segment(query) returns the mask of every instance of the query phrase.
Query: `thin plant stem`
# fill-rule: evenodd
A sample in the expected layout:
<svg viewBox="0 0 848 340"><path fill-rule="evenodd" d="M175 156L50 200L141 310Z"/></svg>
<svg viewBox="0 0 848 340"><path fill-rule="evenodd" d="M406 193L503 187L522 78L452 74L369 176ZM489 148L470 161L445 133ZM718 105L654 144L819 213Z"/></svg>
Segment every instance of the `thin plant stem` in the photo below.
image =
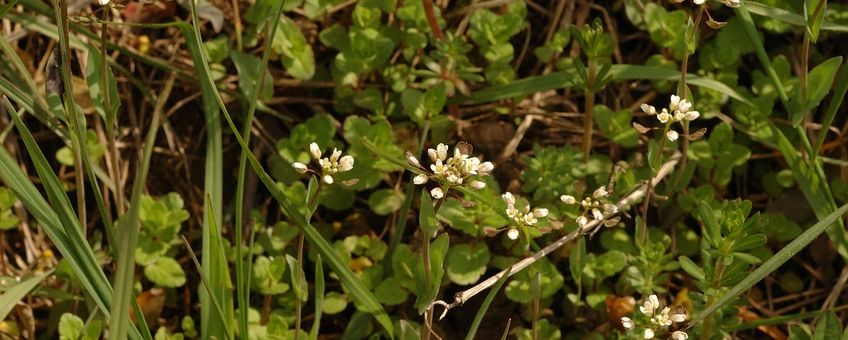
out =
<svg viewBox="0 0 848 340"><path fill-rule="evenodd" d="M591 147L593 134L593 114L595 102L595 95L594 91L595 81L595 64L590 60L588 63L588 79L584 90L585 108L583 136L583 161L588 162L591 151Z"/></svg>
<svg viewBox="0 0 848 340"><path fill-rule="evenodd" d="M298 238L297 253L297 261L298 269L295 275L295 284L300 284L302 279L301 273L303 273L303 261L304 239L304 233L301 231ZM295 300L296 306L295 332L294 340L298 340L302 321L302 305L303 303L297 295ZM323 187L323 181L318 179L315 194L309 198L307 205L307 209L311 209L315 204ZM315 211L310 211L306 219L310 222ZM302 289L307 289L307 287L299 287Z"/></svg>
<svg viewBox="0 0 848 340"><path fill-rule="evenodd" d="M720 288L723 271L723 265L724 261L723 258L718 258L715 265L716 275L714 279L712 280L711 287L715 289ZM710 337L711 329L713 325L714 321L713 315L708 315L706 319L703 322L703 326L700 338L702 340L708 340ZM709 296L706 306L708 307L715 303L715 296Z"/></svg>

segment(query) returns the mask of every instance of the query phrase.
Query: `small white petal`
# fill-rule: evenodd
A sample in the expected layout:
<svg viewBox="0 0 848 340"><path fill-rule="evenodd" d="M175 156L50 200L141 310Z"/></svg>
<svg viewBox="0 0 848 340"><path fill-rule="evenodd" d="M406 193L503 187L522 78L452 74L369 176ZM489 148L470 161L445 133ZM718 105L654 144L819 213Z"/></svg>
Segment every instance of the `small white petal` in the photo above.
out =
<svg viewBox="0 0 848 340"><path fill-rule="evenodd" d="M671 131L668 131L666 136L669 141L676 141L679 137L679 133L673 130L669 130Z"/></svg>
<svg viewBox="0 0 848 340"><path fill-rule="evenodd" d="M447 159L448 146L444 144L440 143L437 147L437 155L438 159L443 160Z"/></svg>
<svg viewBox="0 0 848 340"><path fill-rule="evenodd" d="M549 213L549 210L545 208L537 208L536 210L535 208L533 214L538 217L542 218L546 217Z"/></svg>
<svg viewBox="0 0 848 340"><path fill-rule="evenodd" d="M318 144L313 142L309 145L310 151L311 154L314 159L320 159L322 154Z"/></svg>
<svg viewBox="0 0 848 340"><path fill-rule="evenodd" d="M658 113L657 118L661 123L666 124L671 117L671 116L664 108L663 110L659 115Z"/></svg>
<svg viewBox="0 0 848 340"><path fill-rule="evenodd" d="M685 315L687 314L677 313L679 314L675 314L671 315L670 320L676 323L687 321L686 320L687 316Z"/></svg>
<svg viewBox="0 0 848 340"><path fill-rule="evenodd" d="M488 162L483 162L478 168L477 170L482 174L487 174L493 171L494 166L492 162L486 161Z"/></svg>
<svg viewBox="0 0 848 340"><path fill-rule="evenodd" d="M705 3L705 0L694 0L694 3L697 5L701 5Z"/></svg>
<svg viewBox="0 0 848 340"><path fill-rule="evenodd" d="M570 195L561 195L560 197L561 201L565 203L566 204L571 205L576 203L576 200L574 196Z"/></svg>
<svg viewBox="0 0 848 340"><path fill-rule="evenodd" d="M425 183L429 180L428 179L427 175L423 174L418 174L420 175L416 175L413 179L413 183L417 185L420 185Z"/></svg>
<svg viewBox="0 0 848 340"><path fill-rule="evenodd" d="M609 194L609 193L606 189L606 187L600 187L594 191L593 196L596 199L601 199L606 198Z"/></svg>
<svg viewBox="0 0 848 340"><path fill-rule="evenodd" d="M474 189L479 190L485 188L486 184L486 183L481 181L475 180L470 183L470 186Z"/></svg>
<svg viewBox="0 0 848 340"><path fill-rule="evenodd" d="M688 339L688 334L682 331L676 331L672 333L671 338L674 340L684 340Z"/></svg>
<svg viewBox="0 0 848 340"><path fill-rule="evenodd" d="M680 102L680 97L676 95L672 94L670 97L670 99L669 110L672 111L678 110Z"/></svg>
<svg viewBox="0 0 848 340"><path fill-rule="evenodd" d="M410 154L408 154L407 157L408 162L412 165L416 167L421 167L419 160L414 156Z"/></svg>
<svg viewBox="0 0 848 340"><path fill-rule="evenodd" d="M584 226L588 223L588 218L585 216L580 215L576 220L578 226L582 228Z"/></svg>
<svg viewBox="0 0 848 340"><path fill-rule="evenodd" d="M508 238L512 240L516 240L519 236L519 232L517 229L513 228L511 229L509 229L507 233Z"/></svg>
<svg viewBox="0 0 848 340"><path fill-rule="evenodd" d="M649 115L655 115L657 114L656 109L655 107L647 104L643 103L640 107L643 112Z"/></svg>
<svg viewBox="0 0 848 340"><path fill-rule="evenodd" d="M604 213L607 214L611 215L618 212L618 208L616 205L612 204L605 204L603 205Z"/></svg>
<svg viewBox="0 0 848 340"><path fill-rule="evenodd" d="M635 324L633 320L627 317L622 317L621 320L622 325L625 329L630 330L634 328L635 326Z"/></svg>
<svg viewBox="0 0 848 340"><path fill-rule="evenodd" d="M354 164L354 159L352 156L348 155L343 157L342 156L340 160L339 161L338 171L343 172L344 172L348 171L352 169Z"/></svg>
<svg viewBox="0 0 848 340"><path fill-rule="evenodd" d="M654 311L659 307L659 303L657 295L653 294L651 295L650 295L648 300L649 300L651 304Z"/></svg>
<svg viewBox="0 0 848 340"><path fill-rule="evenodd" d="M330 157L329 156L330 161L335 162L337 162L342 153L342 151L337 149L338 148L334 148L332 153Z"/></svg>
<svg viewBox="0 0 848 340"><path fill-rule="evenodd" d="M298 172L302 174L306 173L308 169L308 168L305 164L298 162L294 162L293 164L292 162L292 167Z"/></svg>
<svg viewBox="0 0 848 340"><path fill-rule="evenodd" d="M505 200L503 201L509 205L514 205L515 203L515 197L509 192L507 192L502 195L502 199Z"/></svg>
<svg viewBox="0 0 848 340"><path fill-rule="evenodd" d="M438 159L437 151L434 149L430 148L429 150L428 148L428 155L433 163L434 162Z"/></svg>
<svg viewBox="0 0 848 340"><path fill-rule="evenodd" d="M596 208L591 210L593 217L596 220L603 220L604 218L603 213L598 209Z"/></svg>
<svg viewBox="0 0 848 340"><path fill-rule="evenodd" d="M98 2L101 6L105 6L109 4L110 0L98 0Z"/></svg>
<svg viewBox="0 0 848 340"><path fill-rule="evenodd" d="M442 189L437 187L437 188L432 189L430 193L432 197L436 199L440 199L444 197L444 193Z"/></svg>
<svg viewBox="0 0 848 340"><path fill-rule="evenodd" d="M655 335L653 330L649 328L645 330L644 335L644 339L652 339L654 336Z"/></svg>
<svg viewBox="0 0 848 340"><path fill-rule="evenodd" d="M684 119L688 121L693 121L700 117L700 113L697 111L688 111L685 116Z"/></svg>
<svg viewBox="0 0 848 340"><path fill-rule="evenodd" d="M333 184L334 180L332 176L330 175L324 175L323 177L323 181L327 184Z"/></svg>

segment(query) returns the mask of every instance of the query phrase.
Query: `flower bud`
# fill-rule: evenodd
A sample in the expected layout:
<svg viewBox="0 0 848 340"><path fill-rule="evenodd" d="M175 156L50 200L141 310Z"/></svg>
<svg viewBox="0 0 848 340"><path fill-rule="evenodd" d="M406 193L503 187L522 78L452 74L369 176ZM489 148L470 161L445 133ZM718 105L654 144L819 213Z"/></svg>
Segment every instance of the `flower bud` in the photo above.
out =
<svg viewBox="0 0 848 340"><path fill-rule="evenodd" d="M320 159L321 157L321 151L318 145L314 142L309 145L310 151L311 154L314 159Z"/></svg>
<svg viewBox="0 0 848 340"><path fill-rule="evenodd" d="M301 174L305 174L307 172L308 168L304 163L297 162L293 162L295 163L292 163L292 166L297 172Z"/></svg>

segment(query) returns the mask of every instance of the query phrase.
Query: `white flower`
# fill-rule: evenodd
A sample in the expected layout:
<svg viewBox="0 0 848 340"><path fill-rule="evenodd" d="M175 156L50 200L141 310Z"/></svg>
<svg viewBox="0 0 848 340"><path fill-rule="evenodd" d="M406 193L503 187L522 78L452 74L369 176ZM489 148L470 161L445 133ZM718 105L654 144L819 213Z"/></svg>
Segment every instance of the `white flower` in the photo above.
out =
<svg viewBox="0 0 848 340"><path fill-rule="evenodd" d="M566 204L571 205L576 203L576 200L574 196L570 195L564 195L560 196L561 201L565 203Z"/></svg>
<svg viewBox="0 0 848 340"><path fill-rule="evenodd" d="M652 339L654 336L655 335L653 330L649 328L644 331L644 339Z"/></svg>
<svg viewBox="0 0 848 340"><path fill-rule="evenodd" d="M293 162L295 163L292 163L292 166L298 173L303 174L307 172L308 168L304 163L297 162Z"/></svg>
<svg viewBox="0 0 848 340"><path fill-rule="evenodd" d="M492 162L486 161L488 162L483 162L478 168L477 170L482 174L487 174L493 171L494 166Z"/></svg>
<svg viewBox="0 0 848 340"><path fill-rule="evenodd" d="M700 117L700 113L697 111L690 111L686 112L684 119L688 121L693 121Z"/></svg>
<svg viewBox="0 0 848 340"><path fill-rule="evenodd" d="M542 218L546 217L549 213L549 210L545 208L536 208L538 209L534 209L533 214L541 218Z"/></svg>
<svg viewBox="0 0 848 340"><path fill-rule="evenodd" d="M681 98L678 96L674 94L670 95L669 111L675 111L679 109Z"/></svg>
<svg viewBox="0 0 848 340"><path fill-rule="evenodd" d="M666 136L669 141L676 141L679 137L679 133L673 130L671 130L667 132Z"/></svg>
<svg viewBox="0 0 848 340"><path fill-rule="evenodd" d="M470 185L473 189L478 190L485 188L486 184L486 183L481 181L475 180L470 183Z"/></svg>
<svg viewBox="0 0 848 340"><path fill-rule="evenodd" d="M634 321L631 319L627 317L622 317L621 320L622 325L625 329L630 330L634 328L635 326Z"/></svg>
<svg viewBox="0 0 848 340"><path fill-rule="evenodd" d="M592 213L594 219L599 221L604 219L603 213L599 210L600 209L595 208L591 210L591 214Z"/></svg>
<svg viewBox="0 0 848 340"><path fill-rule="evenodd" d="M440 160L444 160L447 158L448 146L444 144L440 143L437 147L436 152L437 158Z"/></svg>
<svg viewBox="0 0 848 340"><path fill-rule="evenodd" d="M656 108L653 106L646 104L642 103L640 107L643 112L649 115L656 115L657 113Z"/></svg>
<svg viewBox="0 0 848 340"><path fill-rule="evenodd" d="M580 215L582 216L577 217L576 221L578 225L578 226L582 228L584 226L588 223L588 219L586 216Z"/></svg>
<svg viewBox="0 0 848 340"><path fill-rule="evenodd" d="M674 121L681 121L685 118L686 114L685 112L678 110L674 112Z"/></svg>
<svg viewBox="0 0 848 340"><path fill-rule="evenodd" d="M701 5L705 3L705 0L693 0L693 2L697 5Z"/></svg>
<svg viewBox="0 0 848 340"><path fill-rule="evenodd" d="M322 153L318 145L314 142L309 145L310 152L313 158L317 160L321 158L321 155Z"/></svg>
<svg viewBox="0 0 848 340"><path fill-rule="evenodd" d="M348 171L352 169L354 164L354 159L352 156L348 155L347 156L341 157L341 158L338 162L338 171L340 172L344 172Z"/></svg>
<svg viewBox="0 0 848 340"><path fill-rule="evenodd" d="M509 192L505 192L507 193L502 194L502 198L506 204L507 203L509 205L514 205L515 203L515 197Z"/></svg>
<svg viewBox="0 0 848 340"><path fill-rule="evenodd" d="M110 0L98 0L99 5L104 6L105 6L109 4Z"/></svg>
<svg viewBox="0 0 848 340"><path fill-rule="evenodd" d="M616 205L607 203L603 205L604 213L610 215L614 214L618 212L618 208Z"/></svg>
<svg viewBox="0 0 848 340"><path fill-rule="evenodd" d="M508 238L512 240L516 240L519 236L519 232L517 229L513 228L512 228L508 230L507 234Z"/></svg>
<svg viewBox="0 0 848 340"><path fill-rule="evenodd" d="M432 197L436 199L440 199L444 197L444 193L442 189L437 187L437 188L432 189L430 193Z"/></svg>
<svg viewBox="0 0 848 340"><path fill-rule="evenodd" d="M596 199L601 199L606 198L609 194L609 193L606 189L606 187L600 187L594 191L593 196Z"/></svg>
<svg viewBox="0 0 848 340"><path fill-rule="evenodd" d="M413 179L413 183L416 185L420 185L426 183L428 180L428 176L425 174L418 174L420 175L416 175Z"/></svg>
<svg viewBox="0 0 848 340"><path fill-rule="evenodd" d="M330 175L326 175L322 176L323 180L326 184L333 184L334 180L334 178Z"/></svg>
<svg viewBox="0 0 848 340"><path fill-rule="evenodd" d="M651 317L659 306L659 302L656 295L652 294L643 304L644 305L639 307L641 312L647 316Z"/></svg>
<svg viewBox="0 0 848 340"><path fill-rule="evenodd" d="M688 316L684 313L674 313L676 314L672 314L670 318L672 322L677 323L685 322L687 317Z"/></svg>
<svg viewBox="0 0 848 340"><path fill-rule="evenodd" d="M688 339L688 334L682 331L676 331L672 333L671 338L674 340L684 340Z"/></svg>
<svg viewBox="0 0 848 340"><path fill-rule="evenodd" d="M691 110L693 105L692 104L691 102L685 99L681 99L678 106L678 110L684 113L685 113Z"/></svg>
<svg viewBox="0 0 848 340"><path fill-rule="evenodd" d="M655 316L651 321L665 327L672 325L672 321L669 317L670 307L666 307L661 310L661 312L656 315Z"/></svg>
<svg viewBox="0 0 848 340"><path fill-rule="evenodd" d="M407 153L407 159L409 163L410 164L416 167L421 167L419 160L413 155L411 153Z"/></svg>
<svg viewBox="0 0 848 340"><path fill-rule="evenodd" d="M671 117L671 116L667 110L663 108L662 112L657 115L657 118L661 123L666 124Z"/></svg>

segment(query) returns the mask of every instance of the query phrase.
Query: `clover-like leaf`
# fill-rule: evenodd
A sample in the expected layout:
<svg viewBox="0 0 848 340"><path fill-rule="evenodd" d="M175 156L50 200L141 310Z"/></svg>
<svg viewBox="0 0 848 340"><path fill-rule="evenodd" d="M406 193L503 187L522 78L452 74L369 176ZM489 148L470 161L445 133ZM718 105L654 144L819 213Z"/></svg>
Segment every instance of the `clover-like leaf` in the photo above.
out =
<svg viewBox="0 0 848 340"><path fill-rule="evenodd" d="M171 288L179 287L185 284L186 280L186 275L178 262L172 258L162 256L164 257L159 257L149 264L144 267L144 271L145 277L159 286Z"/></svg>
<svg viewBox="0 0 848 340"><path fill-rule="evenodd" d="M474 243L472 244L461 244L450 248L446 259L447 275L450 280L459 285L467 285L477 282L485 272L490 258L489 249L485 243Z"/></svg>

